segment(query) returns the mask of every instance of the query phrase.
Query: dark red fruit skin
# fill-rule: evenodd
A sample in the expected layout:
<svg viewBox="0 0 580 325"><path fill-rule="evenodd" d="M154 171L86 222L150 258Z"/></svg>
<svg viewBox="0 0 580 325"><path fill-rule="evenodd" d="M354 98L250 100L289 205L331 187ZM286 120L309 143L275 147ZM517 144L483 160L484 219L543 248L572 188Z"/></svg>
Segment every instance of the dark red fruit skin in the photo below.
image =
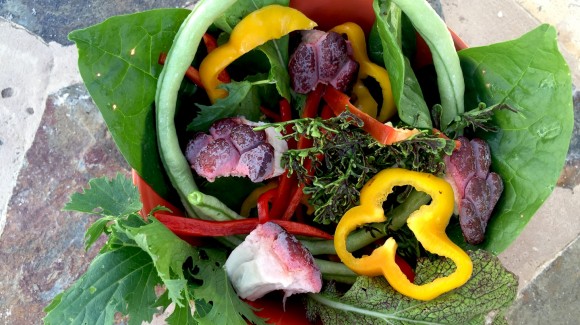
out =
<svg viewBox="0 0 580 325"><path fill-rule="evenodd" d="M333 32L325 32L317 30L311 30L302 32L302 41L298 46L290 58L288 68L293 90L298 93L305 94L314 90L318 84L330 85L345 93L353 84L357 76L359 65L352 57L352 49L349 42L344 39L340 34Z"/></svg>
<svg viewBox="0 0 580 325"><path fill-rule="evenodd" d="M476 139L470 140L461 136L458 140L462 143L459 149L446 159L447 177L453 185L460 225L465 239L469 244L476 245L482 243L485 239L485 231L495 206L499 200L503 191L503 183L501 178L498 174L489 171L491 163L491 153L488 145L483 139Z"/></svg>

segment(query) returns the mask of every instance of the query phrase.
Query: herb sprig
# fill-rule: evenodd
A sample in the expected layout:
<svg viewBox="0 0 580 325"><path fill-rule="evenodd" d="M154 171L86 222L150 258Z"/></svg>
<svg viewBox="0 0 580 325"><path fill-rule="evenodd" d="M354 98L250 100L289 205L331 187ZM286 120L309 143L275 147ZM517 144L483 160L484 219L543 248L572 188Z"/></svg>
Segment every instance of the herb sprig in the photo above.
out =
<svg viewBox="0 0 580 325"><path fill-rule="evenodd" d="M312 139L313 144L311 148L289 150L282 156L282 163L292 173L296 173L298 180L305 185L303 192L310 196L310 202L315 208L314 221L325 225L337 223L343 214L358 203L360 190L369 179L383 168L398 167L441 175L445 166L443 157L452 153L456 143L426 131L406 140L387 146L381 145L362 129L363 121L347 111L339 116L324 120L320 118L306 118L265 125L260 128L274 127L281 133L284 139L292 138L297 139L301 136ZM304 166L304 162L308 159L312 160L314 168L313 176ZM293 132L285 133L286 125L292 125Z"/></svg>

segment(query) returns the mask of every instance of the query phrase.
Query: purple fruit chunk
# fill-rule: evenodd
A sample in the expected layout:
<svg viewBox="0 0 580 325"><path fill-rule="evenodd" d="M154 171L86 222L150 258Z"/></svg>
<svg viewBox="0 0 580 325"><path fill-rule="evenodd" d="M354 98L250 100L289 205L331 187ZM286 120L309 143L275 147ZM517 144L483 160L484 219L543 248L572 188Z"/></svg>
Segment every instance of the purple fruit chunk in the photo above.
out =
<svg viewBox="0 0 580 325"><path fill-rule="evenodd" d="M254 131L252 127L246 124L238 124L231 129L230 138L233 144L240 153L243 153L254 148L260 144L266 142L266 135L264 131Z"/></svg>
<svg viewBox="0 0 580 325"><path fill-rule="evenodd" d="M318 82L318 72L316 56L316 50L313 45L305 43L301 43L296 50L290 59L289 64L289 74L291 79L292 87L296 92L304 94L314 90Z"/></svg>
<svg viewBox="0 0 580 325"><path fill-rule="evenodd" d="M264 180L266 176L270 175L273 171L274 167L273 165L274 159L274 149L270 144L262 143L256 147L241 154L236 171L243 175L247 175L253 182L260 182Z"/></svg>
<svg viewBox="0 0 580 325"><path fill-rule="evenodd" d="M318 30L311 30L302 32L302 41L298 46L290 58L289 65L289 74L291 79L292 87L296 92L305 94L315 89L319 83L325 84L329 84L341 91L347 91L351 86L357 76L358 68L358 63L352 59L352 49L349 42L344 39L340 34L333 32L326 33Z"/></svg>
<svg viewBox="0 0 580 325"><path fill-rule="evenodd" d="M292 235L276 224L268 222L259 226L248 235L245 240L232 251L224 266L225 270L237 293L241 298L253 301L272 291L279 290L284 290L284 300L293 293L320 292L322 285L322 277L319 269L309 251Z"/></svg>
<svg viewBox="0 0 580 325"><path fill-rule="evenodd" d="M216 121L210 128L210 134L198 133L187 145L185 155L190 165L198 175L212 182L218 177L231 176L249 177L253 182L260 182L266 179L280 175L284 171L280 166L281 154L288 149L285 141L279 139L280 134L273 130L260 131L256 132L252 128L259 124L241 118L229 118Z"/></svg>
<svg viewBox="0 0 580 325"><path fill-rule="evenodd" d="M446 158L446 176L454 190L456 206L456 211L459 215L460 224L465 240L473 246L482 243L485 238L485 231L493 210L499 199L503 190L503 183L499 175L489 171L491 163L491 155L489 147L486 142L480 139L469 140L464 137L460 137L461 147L450 156Z"/></svg>
<svg viewBox="0 0 580 325"><path fill-rule="evenodd" d="M219 138L213 141L200 150L199 154L195 163L196 170L200 176L212 181L217 177L230 171L236 166L239 159L239 153L232 144L228 140Z"/></svg>

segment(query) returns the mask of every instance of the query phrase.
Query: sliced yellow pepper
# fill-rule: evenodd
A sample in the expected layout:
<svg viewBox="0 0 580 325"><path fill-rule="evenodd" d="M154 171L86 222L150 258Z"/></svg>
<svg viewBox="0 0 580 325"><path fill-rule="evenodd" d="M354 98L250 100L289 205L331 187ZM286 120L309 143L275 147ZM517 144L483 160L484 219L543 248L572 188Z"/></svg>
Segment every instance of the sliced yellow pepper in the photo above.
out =
<svg viewBox="0 0 580 325"><path fill-rule="evenodd" d="M258 198L263 194L271 189L275 188L279 185L275 182L271 182L264 185L253 190L244 200L241 207L240 212L240 216L248 218L250 215L251 209L257 207Z"/></svg>
<svg viewBox="0 0 580 325"><path fill-rule="evenodd" d="M345 265L358 274L370 276L383 275L395 290L402 294L418 300L430 300L439 296L466 283L471 276L473 268L471 260L467 253L452 242L447 236L445 232L454 208L454 195L451 186L444 180L433 175L398 168L384 169L366 183L361 191L360 205L349 210L342 218L337 226L334 238L334 243L337 254ZM387 221L382 206L383 202L392 191L393 187L411 185L417 190L431 195L431 203L423 206L411 214L407 220L408 227L427 251L451 259L456 265L455 271L450 275L438 278L426 284L418 285L410 282L395 262L397 244L393 238L389 238L382 246L374 250L370 256L356 258L347 250L346 243L348 234L364 224Z"/></svg>
<svg viewBox="0 0 580 325"><path fill-rule="evenodd" d="M365 35L361 27L354 23L350 22L334 27L331 31L347 35L348 39L352 46L354 59L359 63L359 69L357 81L352 91L358 99L355 105L361 110L382 122L386 121L393 117L396 113L396 109L392 93L389 75L385 69L370 61L367 54L366 47ZM373 77L378 82L381 87L383 102L380 111L378 111L378 104L361 81L369 76Z"/></svg>
<svg viewBox="0 0 580 325"><path fill-rule="evenodd" d="M307 30L313 28L318 25L299 11L295 9L278 5L269 5L255 11L243 18L234 28L227 43L220 46L208 54L201 63L199 70L202 83L207 92L210 99L213 103L219 98L223 98L227 96L227 91L218 88L221 82L218 79L218 75L222 71L232 62L244 54L270 40L277 39L293 31L300 30Z"/></svg>

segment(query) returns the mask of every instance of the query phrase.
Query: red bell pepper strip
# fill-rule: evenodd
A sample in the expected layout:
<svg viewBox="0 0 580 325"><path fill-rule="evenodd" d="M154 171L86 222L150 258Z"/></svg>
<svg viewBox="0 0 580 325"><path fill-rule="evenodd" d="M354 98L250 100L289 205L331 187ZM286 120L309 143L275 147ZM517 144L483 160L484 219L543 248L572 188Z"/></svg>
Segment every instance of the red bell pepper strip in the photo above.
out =
<svg viewBox="0 0 580 325"><path fill-rule="evenodd" d="M202 88L204 88L198 70L191 66L190 65L186 71L185 77L186 76L191 81L198 86ZM161 53L159 57L158 62L162 66L165 62L167 55L166 53Z"/></svg>
<svg viewBox="0 0 580 325"><path fill-rule="evenodd" d="M258 198L257 205L258 215L258 219L260 223L264 223L272 219L270 213L269 203L271 202L278 192L278 188L274 188L265 192Z"/></svg>
<svg viewBox="0 0 580 325"><path fill-rule="evenodd" d="M399 267L403 273L404 273L411 283L413 283L415 278L415 273L412 267L408 264L406 260L405 260L397 254L395 254L395 262Z"/></svg>
<svg viewBox="0 0 580 325"><path fill-rule="evenodd" d="M347 109L354 115L361 119L364 122L363 129L371 135L375 140L384 145L390 145L394 143L405 139L415 134L419 133L419 131L415 129L411 130L402 129L398 129L382 123L365 113L361 111L352 104L348 96L336 89L330 86L327 86L323 97L334 113L337 116Z"/></svg>
<svg viewBox="0 0 580 325"><path fill-rule="evenodd" d="M302 114L302 118L313 118L318 116L318 110L321 99L323 94L325 90L325 86L322 84L318 84L314 90L308 94Z"/></svg>
<svg viewBox="0 0 580 325"><path fill-rule="evenodd" d="M179 236L208 237L217 237L234 235L247 234L254 230L260 222L257 218L251 218L227 221L213 221L191 218L180 217L164 214L158 214L154 217L165 225L172 232ZM279 225L291 234L296 235L320 238L332 240L333 236L317 228L304 224L290 221L278 220L270 220Z"/></svg>
<svg viewBox="0 0 580 325"><path fill-rule="evenodd" d="M260 110L265 116L269 118L275 122L280 122L282 121L281 116L277 113L273 112L273 111L262 106L260 106Z"/></svg>

